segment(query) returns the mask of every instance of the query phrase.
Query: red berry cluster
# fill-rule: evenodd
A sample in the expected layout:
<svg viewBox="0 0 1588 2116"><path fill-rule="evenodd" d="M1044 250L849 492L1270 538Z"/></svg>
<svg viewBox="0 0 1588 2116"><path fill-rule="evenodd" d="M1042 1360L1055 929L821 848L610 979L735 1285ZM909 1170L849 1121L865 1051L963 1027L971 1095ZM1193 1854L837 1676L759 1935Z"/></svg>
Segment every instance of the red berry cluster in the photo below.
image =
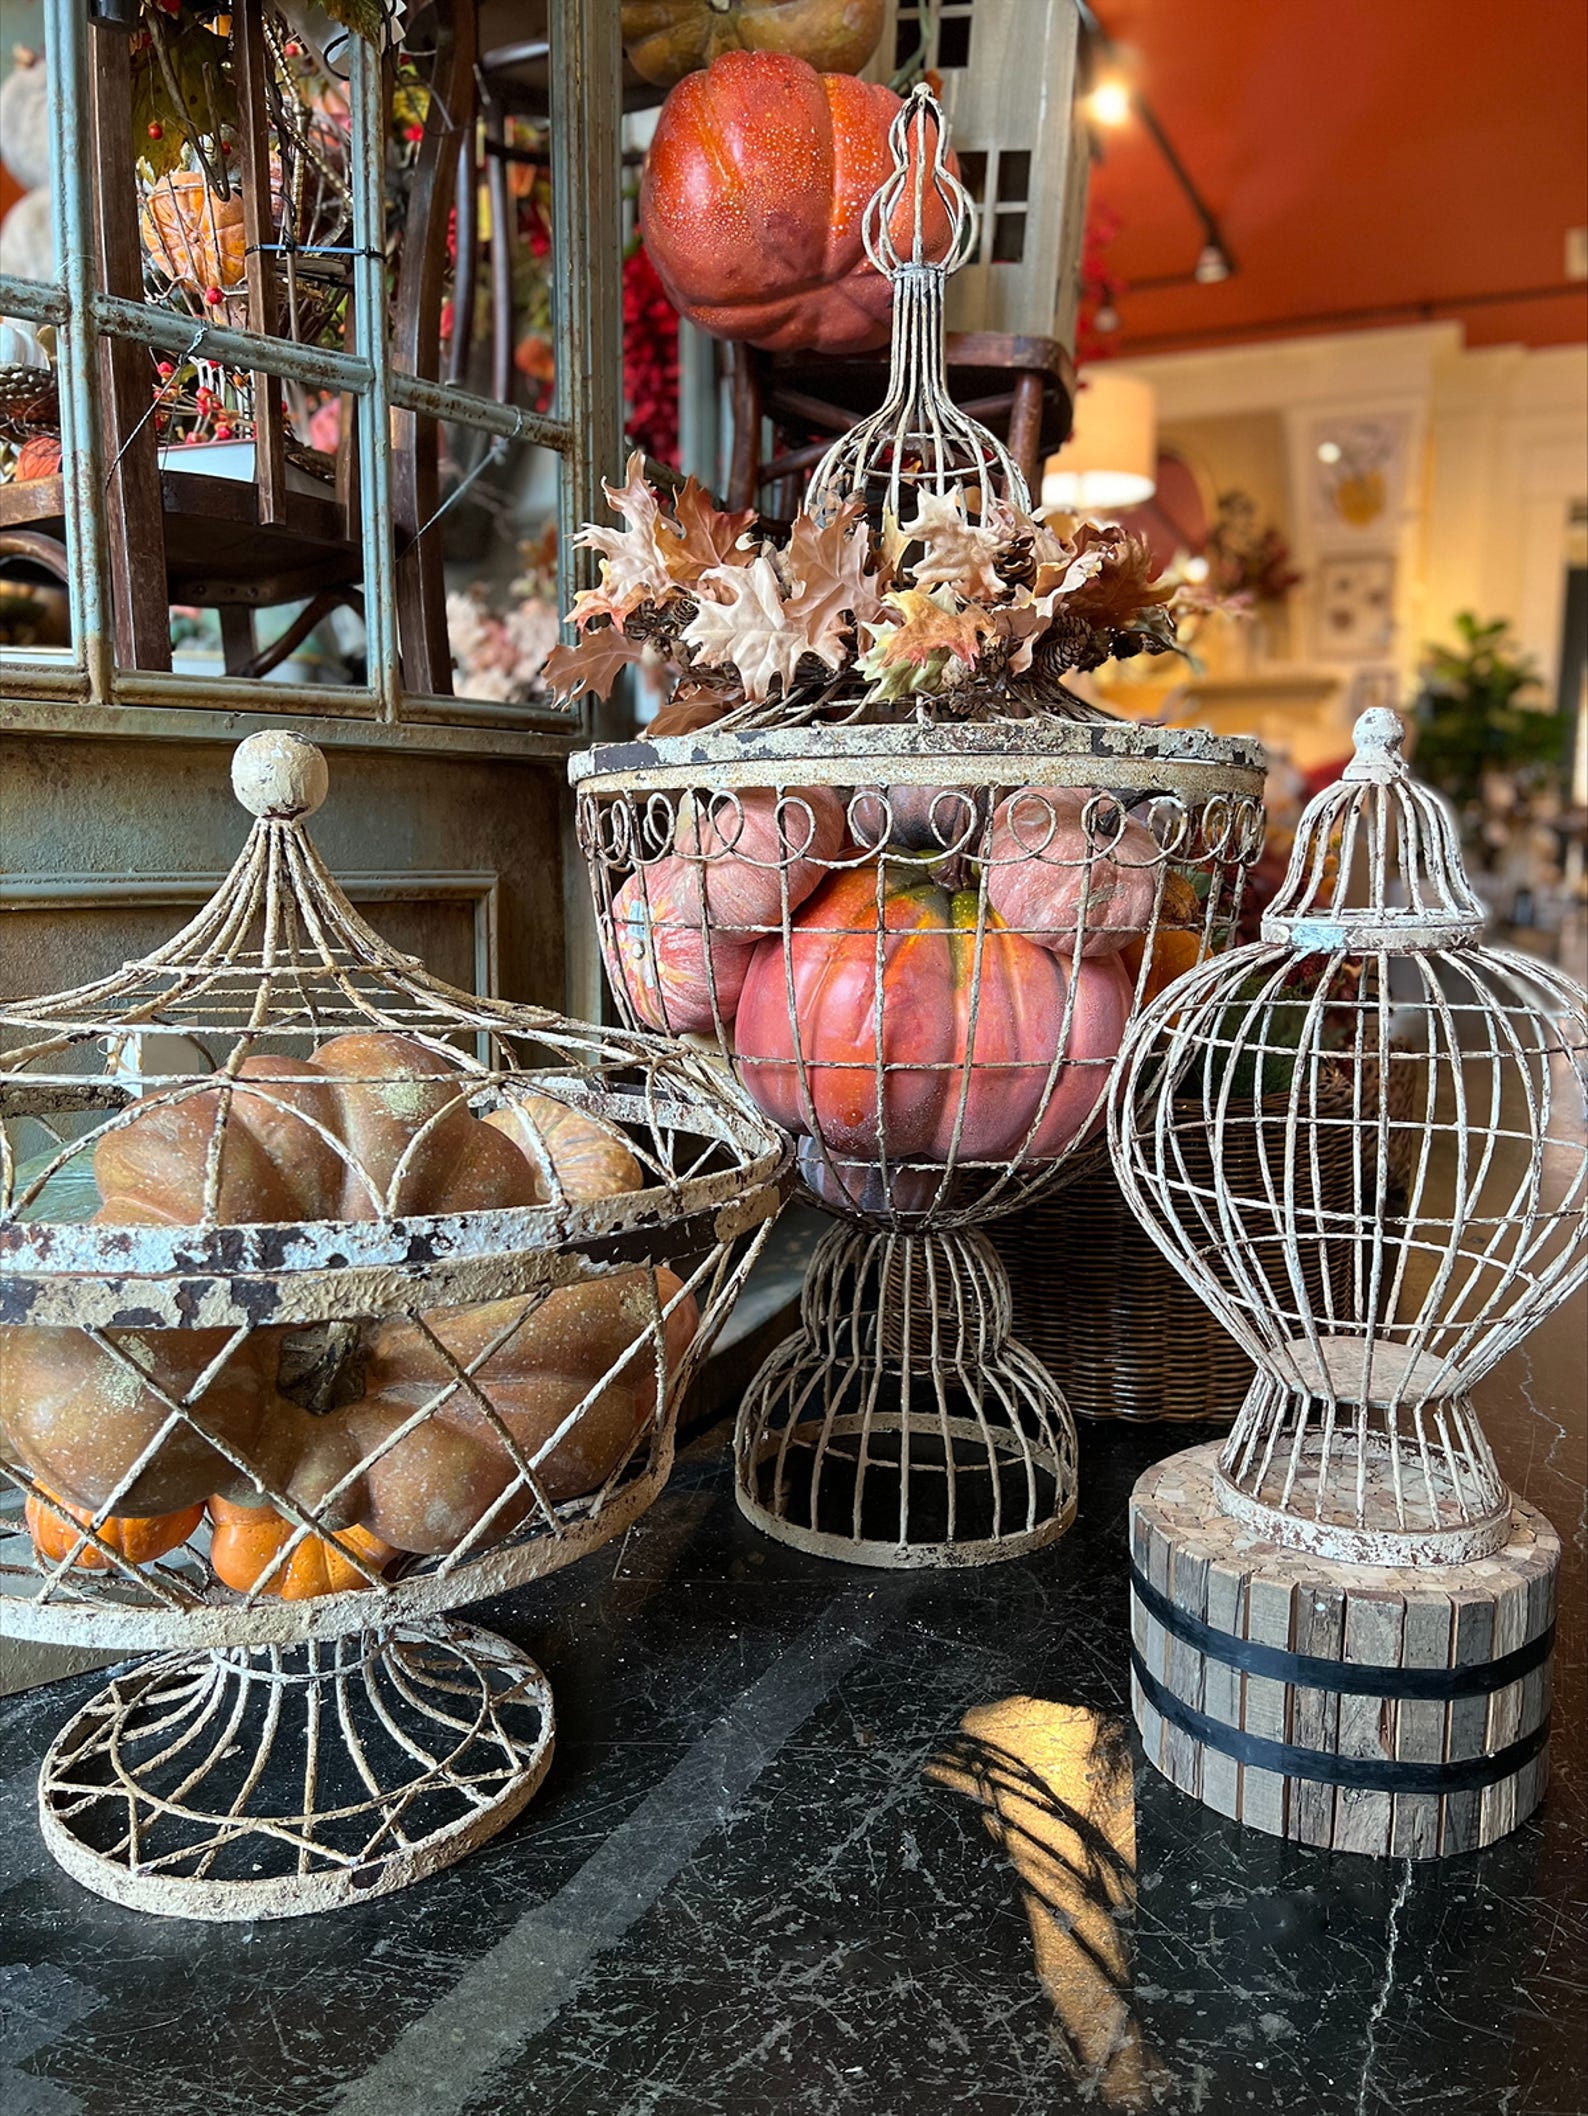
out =
<svg viewBox="0 0 1588 2116"><path fill-rule="evenodd" d="M676 462L678 443L678 319L643 245L637 244L623 263L624 380L628 434L649 457L670 464Z"/></svg>

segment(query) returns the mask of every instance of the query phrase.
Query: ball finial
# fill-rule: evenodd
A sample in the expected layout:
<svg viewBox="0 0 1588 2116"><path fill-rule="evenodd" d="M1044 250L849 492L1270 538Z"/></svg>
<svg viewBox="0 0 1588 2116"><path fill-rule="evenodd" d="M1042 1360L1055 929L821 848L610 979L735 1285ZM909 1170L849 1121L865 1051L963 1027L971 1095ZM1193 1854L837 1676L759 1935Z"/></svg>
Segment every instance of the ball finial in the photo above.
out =
<svg viewBox="0 0 1588 2116"><path fill-rule="evenodd" d="M328 769L322 751L300 737L282 730L267 730L246 738L233 755L232 785L239 801L256 817L287 820L309 815L321 806L328 790Z"/></svg>
<svg viewBox="0 0 1588 2116"><path fill-rule="evenodd" d="M1341 775L1343 780L1388 779L1404 774L1408 768L1403 753L1406 732L1405 725L1397 713L1387 707L1371 707L1358 716L1353 729L1354 757Z"/></svg>

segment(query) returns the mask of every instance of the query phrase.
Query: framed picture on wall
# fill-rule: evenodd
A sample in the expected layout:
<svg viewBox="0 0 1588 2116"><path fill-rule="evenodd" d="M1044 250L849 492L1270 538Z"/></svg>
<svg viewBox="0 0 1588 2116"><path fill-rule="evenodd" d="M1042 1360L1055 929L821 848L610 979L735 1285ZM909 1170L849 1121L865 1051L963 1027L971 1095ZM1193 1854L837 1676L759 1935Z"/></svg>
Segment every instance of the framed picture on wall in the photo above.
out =
<svg viewBox="0 0 1588 2116"><path fill-rule="evenodd" d="M1394 631L1395 558L1389 552L1325 556L1318 563L1315 609L1316 652L1324 660L1383 660L1391 649Z"/></svg>
<svg viewBox="0 0 1588 2116"><path fill-rule="evenodd" d="M1404 415L1392 414L1366 418L1316 420L1312 434L1314 468L1311 511L1321 530L1370 532L1399 517L1409 425Z"/></svg>

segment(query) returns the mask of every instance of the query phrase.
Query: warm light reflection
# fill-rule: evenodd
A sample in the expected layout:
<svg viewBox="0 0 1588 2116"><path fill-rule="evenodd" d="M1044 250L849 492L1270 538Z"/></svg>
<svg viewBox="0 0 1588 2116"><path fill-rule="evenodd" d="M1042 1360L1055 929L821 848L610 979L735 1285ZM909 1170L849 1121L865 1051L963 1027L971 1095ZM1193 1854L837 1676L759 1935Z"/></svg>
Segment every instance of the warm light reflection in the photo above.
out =
<svg viewBox="0 0 1588 2116"><path fill-rule="evenodd" d="M1076 2078L1111 2107L1148 2110L1165 2081L1160 2062L1143 2044L1132 1999L1129 1928L1136 1897L1133 1775L1124 1724L1080 1707L1017 1695L967 1712L958 1731L926 1765L928 1778L977 1800L990 1836L1008 1853L1022 1887L1033 1941L1036 1971L1057 2017Z"/></svg>

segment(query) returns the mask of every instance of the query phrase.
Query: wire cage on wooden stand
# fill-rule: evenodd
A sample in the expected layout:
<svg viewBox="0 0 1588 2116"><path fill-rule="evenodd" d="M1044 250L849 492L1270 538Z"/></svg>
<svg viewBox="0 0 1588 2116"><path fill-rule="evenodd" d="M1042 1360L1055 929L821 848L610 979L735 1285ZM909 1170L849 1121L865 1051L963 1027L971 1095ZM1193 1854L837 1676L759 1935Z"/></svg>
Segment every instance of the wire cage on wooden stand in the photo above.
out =
<svg viewBox="0 0 1588 2116"><path fill-rule="evenodd" d="M1262 1795L1243 1818L1314 1842L1431 1855L1488 1841L1526 1814L1542 1792L1557 1538L1507 1490L1472 1404L1472 1388L1588 1275L1588 994L1548 963L1484 946L1484 916L1466 881L1450 811L1407 773L1399 718L1378 708L1357 721L1355 760L1303 815L1285 884L1263 918L1262 940L1188 973L1139 1018L1126 1040L1111 1111L1111 1146L1124 1193L1149 1235L1252 1358L1256 1372L1227 1442L1162 1465L1137 1488L1136 1704L1152 1752L1192 1791L1241 1760ZM1243 1694L1272 1716L1258 1729L1243 1721L1236 1667L1265 1679ZM1483 1794L1476 1824L1453 1820L1471 1792ZM1350 1182L1331 1176L1344 1146ZM1459 1629L1481 1613L1484 1637Z"/></svg>
<svg viewBox="0 0 1588 2116"><path fill-rule="evenodd" d="M444 1866L503 1827L533 1793L550 1759L553 1711L546 1679L521 1649L444 1613L561 1568L628 1527L666 1481L678 1401L730 1306L787 1188L788 1147L697 1055L446 987L368 928L323 866L303 826L327 791L324 759L295 736L269 733L238 748L232 780L257 819L239 860L210 903L166 945L93 986L0 1008L0 1472L27 1502L0 1547L0 1592L13 1636L163 1654L115 1680L61 1732L40 1776L41 1825L55 1856L86 1885L135 1907L204 1918L284 1916L364 1899Z"/></svg>
<svg viewBox="0 0 1588 2116"><path fill-rule="evenodd" d="M1135 1008L1179 966L1232 940L1245 872L1261 847L1263 754L1253 745L1122 723L1080 701L1058 679L1077 638L1100 638L1064 598L1121 557L1106 533L1068 545L1029 516L1025 485L1001 444L950 402L943 373L942 279L970 246L971 206L945 165L940 113L919 90L894 124L895 173L867 210L867 250L895 284L893 376L883 410L837 442L817 469L787 552L739 558L698 582L684 639L715 637L724 601L759 597L775 643L810 604L819 553L827 606L875 645L858 658L823 633L814 655L792 647L781 679L689 733L597 749L572 761L579 821L614 991L631 1019L716 1046L757 1103L794 1136L805 1191L841 1223L822 1240L805 1284L801 1328L772 1354L743 1400L736 1440L741 1508L770 1534L820 1554L885 1566L970 1564L1029 1551L1062 1532L1076 1505L1071 1413L1045 1370L1011 1335L1009 1281L983 1227L1036 1193L1098 1131L1109 1072ZM916 662L889 663L904 620L960 627ZM948 236L929 249L922 200L935 185ZM655 529L632 483L615 500ZM965 630L1000 641L984 658ZM616 554L599 607L613 608ZM881 596L873 558L896 584ZM960 594L972 576L987 607ZM592 531L615 555L624 537Z"/></svg>

